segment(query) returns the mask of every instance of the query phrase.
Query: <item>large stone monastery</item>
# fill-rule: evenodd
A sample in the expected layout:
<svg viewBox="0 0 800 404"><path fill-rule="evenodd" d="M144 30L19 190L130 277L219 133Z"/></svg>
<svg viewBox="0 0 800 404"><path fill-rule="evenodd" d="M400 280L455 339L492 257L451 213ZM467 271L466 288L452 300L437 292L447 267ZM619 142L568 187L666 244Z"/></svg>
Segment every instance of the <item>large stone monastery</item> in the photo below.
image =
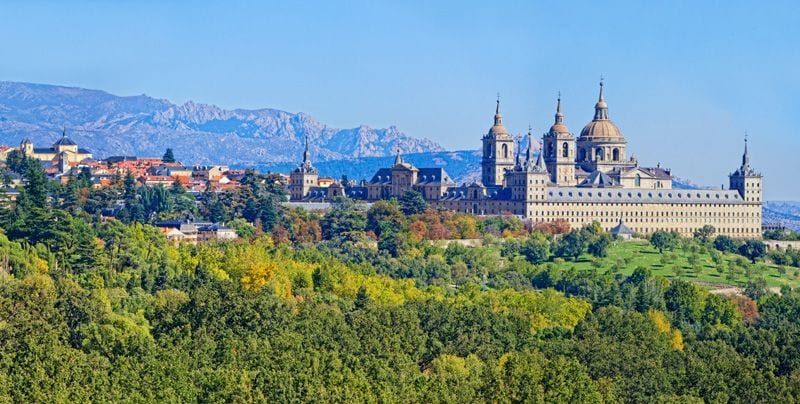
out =
<svg viewBox="0 0 800 404"><path fill-rule="evenodd" d="M370 201L395 198L412 189L421 193L431 206L482 215L513 214L536 223L564 219L576 228L597 220L606 231L623 223L633 231L646 234L659 230L675 231L686 236L705 225L713 225L718 233L740 238L760 238L762 222L762 176L750 166L746 140L740 168L729 175L729 189L674 189L670 170L658 167L642 167L626 150L627 141L617 126L610 120L601 82L599 98L595 106L594 118L584 127L577 138L565 126L559 98L553 124L543 136L540 151L534 155L530 130L525 152L504 127L498 99L493 125L482 139L481 182L458 186L442 168L418 168L403 161L399 152L392 167L379 169L370 180L358 186L345 186L335 183L328 187L318 186L318 172L311 164L307 143L302 164L290 174L290 196L293 201L328 201L337 196L348 196L354 199Z"/></svg>

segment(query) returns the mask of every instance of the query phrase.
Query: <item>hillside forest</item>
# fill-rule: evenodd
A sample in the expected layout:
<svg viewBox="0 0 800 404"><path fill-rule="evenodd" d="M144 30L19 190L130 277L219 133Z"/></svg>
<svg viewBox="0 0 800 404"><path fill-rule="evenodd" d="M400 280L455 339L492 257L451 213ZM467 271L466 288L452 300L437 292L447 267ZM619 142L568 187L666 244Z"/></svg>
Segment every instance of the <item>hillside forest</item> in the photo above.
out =
<svg viewBox="0 0 800 404"><path fill-rule="evenodd" d="M0 402L410 402L443 403L470 402L795 402L800 395L800 290L798 286L799 255L793 251L767 252L759 240L731 240L706 227L689 239L662 232L630 242L615 239L595 224L574 230L561 221L529 227L515 217L481 218L430 209L418 193L409 192L400 199L375 203L369 208L342 199L326 214L283 207L285 196L280 177L249 172L240 189L193 196L180 187L142 187L126 176L108 188L94 189L84 175L63 184L47 181L38 163L12 158L8 166L27 180L17 201L0 205ZM154 221L191 217L223 222L236 229L239 239L194 245L169 243ZM716 294L707 285L735 285L742 293ZM121 201L125 204L112 220L100 213Z"/></svg>

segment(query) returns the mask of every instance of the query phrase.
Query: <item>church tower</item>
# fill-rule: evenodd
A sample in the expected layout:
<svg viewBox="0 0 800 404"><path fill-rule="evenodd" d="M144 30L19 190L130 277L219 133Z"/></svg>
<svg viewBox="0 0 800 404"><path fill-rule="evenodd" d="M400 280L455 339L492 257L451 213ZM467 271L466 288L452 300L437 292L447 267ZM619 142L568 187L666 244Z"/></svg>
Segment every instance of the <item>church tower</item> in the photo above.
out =
<svg viewBox="0 0 800 404"><path fill-rule="evenodd" d="M25 138L20 144L20 145L19 149L22 155L27 157L32 158L34 153L34 147L32 142L29 138Z"/></svg>
<svg viewBox="0 0 800 404"><path fill-rule="evenodd" d="M308 145L308 139L306 136L305 143L305 147L303 155L303 163L291 172L289 184L290 192L290 197L292 201L298 201L304 199L308 194L311 188L318 185L318 170L311 165L310 156Z"/></svg>
<svg viewBox="0 0 800 404"><path fill-rule="evenodd" d="M500 101L498 96L496 110L494 118L494 124L486 135L482 138L483 146L483 156L481 164L482 168L482 183L486 186L502 186L506 170L511 170L514 166L514 140L502 123L502 116L500 112Z"/></svg>
<svg viewBox="0 0 800 404"><path fill-rule="evenodd" d="M626 141L622 133L616 125L609 119L607 102L604 100L603 89L604 84L601 78L600 85L599 99L595 106L594 119L585 126L577 140L577 164L582 167L584 171L591 172L598 170L607 173L617 167L625 167L629 165L626 159Z"/></svg>
<svg viewBox="0 0 800 404"><path fill-rule="evenodd" d="M543 138L543 147L540 153L544 153L544 160L549 173L551 182L560 186L571 186L576 185L577 181L575 175L575 140L563 122L564 116L561 110L561 98L559 94L557 105L557 109L555 115L555 121Z"/></svg>
<svg viewBox="0 0 800 404"><path fill-rule="evenodd" d="M747 136L745 138L745 146L741 166L729 176L731 190L737 190L745 202L762 204L762 175L754 170L750 165L748 150Z"/></svg>

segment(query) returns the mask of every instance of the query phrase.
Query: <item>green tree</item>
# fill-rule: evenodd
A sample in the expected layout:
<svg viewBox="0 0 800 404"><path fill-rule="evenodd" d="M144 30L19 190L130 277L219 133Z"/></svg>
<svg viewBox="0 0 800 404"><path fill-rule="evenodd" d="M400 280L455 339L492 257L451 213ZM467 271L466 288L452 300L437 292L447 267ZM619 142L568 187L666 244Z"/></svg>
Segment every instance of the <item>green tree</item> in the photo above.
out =
<svg viewBox="0 0 800 404"><path fill-rule="evenodd" d="M656 231L651 235L650 240L651 244L663 254L664 250L669 250L673 248L676 244L676 239L673 234L668 232L662 231Z"/></svg>
<svg viewBox="0 0 800 404"><path fill-rule="evenodd" d="M738 252L742 255L748 258L754 264L758 258L764 257L766 254L766 247L764 243L759 240L754 240L750 239L752 240L747 240L738 248Z"/></svg>
<svg viewBox="0 0 800 404"><path fill-rule="evenodd" d="M48 196L47 179L40 165L38 164L28 164L24 175L27 182L26 183L24 188L25 192L23 201L29 203L31 207L43 209L48 208Z"/></svg>
<svg viewBox="0 0 800 404"><path fill-rule="evenodd" d="M559 239L556 243L554 254L558 257L563 258L571 258L575 261L585 251L587 242L586 239L579 230L573 230L559 238Z"/></svg>
<svg viewBox="0 0 800 404"><path fill-rule="evenodd" d="M711 237L716 231L715 227L711 225L704 225L704 226L694 231L693 237L703 244L707 243Z"/></svg>
<svg viewBox="0 0 800 404"><path fill-rule="evenodd" d="M549 243L540 237L530 236L521 244L520 253L531 263L536 264L541 263L547 260L550 254Z"/></svg>
<svg viewBox="0 0 800 404"><path fill-rule="evenodd" d="M175 163L176 161L173 151L171 148L167 148L161 160L165 163Z"/></svg>
<svg viewBox="0 0 800 404"><path fill-rule="evenodd" d="M754 300L758 300L767 294L767 282L763 277L759 276L748 280L745 286L744 294Z"/></svg>
<svg viewBox="0 0 800 404"><path fill-rule="evenodd" d="M608 254L608 250L613 240L609 233L602 233L595 237L588 245L587 249L589 253L595 257L606 257Z"/></svg>
<svg viewBox="0 0 800 404"><path fill-rule="evenodd" d="M427 208L427 203L421 193L413 190L408 190L400 197L399 201L402 212L407 215L419 214L424 212Z"/></svg>
<svg viewBox="0 0 800 404"><path fill-rule="evenodd" d="M723 252L732 253L736 253L739 245L734 239L728 236L724 235L718 235L714 241L714 245L715 249Z"/></svg>

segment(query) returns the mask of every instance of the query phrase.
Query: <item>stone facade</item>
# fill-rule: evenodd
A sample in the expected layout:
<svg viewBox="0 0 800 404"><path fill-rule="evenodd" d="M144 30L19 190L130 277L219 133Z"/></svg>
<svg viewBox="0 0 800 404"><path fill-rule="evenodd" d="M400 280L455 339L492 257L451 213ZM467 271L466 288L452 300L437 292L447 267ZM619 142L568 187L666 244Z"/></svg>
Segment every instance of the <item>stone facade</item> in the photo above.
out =
<svg viewBox="0 0 800 404"><path fill-rule="evenodd" d="M399 153L393 167L378 170L371 180L360 187L346 186L343 193L351 198L370 201L399 197L409 189L420 191L431 206L480 215L514 214L535 224L564 219L575 229L596 221L607 231L622 223L633 232L647 234L660 230L674 231L686 237L705 225L713 225L717 233L739 238L760 238L762 221L762 176L750 166L746 140L741 166L729 175L729 189L673 189L671 170L660 167L642 167L635 158L627 157L627 142L622 133L610 119L601 81L600 94L592 121L585 126L577 139L569 131L564 123L559 96L554 124L542 138L542 145L535 159L530 131L524 156L503 125L498 101L493 125L483 138L482 183L455 185L442 168L418 168L403 161ZM293 200L329 200L327 193L312 194L314 186L307 188L304 181L310 178L292 173L290 184Z"/></svg>
<svg viewBox="0 0 800 404"><path fill-rule="evenodd" d="M61 138L54 143L52 147L46 148L38 148L34 146L31 140L26 138L20 143L19 150L26 157L43 161L50 162L54 165L67 165L70 163L78 163L85 160L92 159L92 155L90 151L79 147L75 142L68 138L64 130Z"/></svg>

